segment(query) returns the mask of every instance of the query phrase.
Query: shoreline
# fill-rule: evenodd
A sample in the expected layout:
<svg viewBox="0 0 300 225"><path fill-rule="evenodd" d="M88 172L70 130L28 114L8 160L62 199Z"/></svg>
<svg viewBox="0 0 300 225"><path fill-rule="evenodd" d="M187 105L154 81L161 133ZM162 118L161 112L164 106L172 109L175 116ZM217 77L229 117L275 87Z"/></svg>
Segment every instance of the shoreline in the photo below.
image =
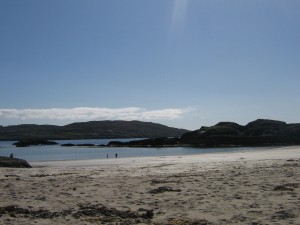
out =
<svg viewBox="0 0 300 225"><path fill-rule="evenodd" d="M276 146L277 147L268 147L250 148L243 151L234 152L218 153L205 153L190 155L166 156L154 156L134 157L114 158L104 159L102 158L98 159L76 160L65 160L43 161L28 161L34 167L86 167L84 166L91 167L113 165L137 165L145 163L150 164L156 164L162 162L174 161L174 160L178 161L175 163L184 163L187 161L193 162L218 161L222 161L226 160L233 161L238 160L242 157L246 160L279 159L286 159L296 157L300 157L300 146L284 146L280 147Z"/></svg>
<svg viewBox="0 0 300 225"><path fill-rule="evenodd" d="M56 162L50 165L41 165L28 169L0 168L0 187L1 191L0 214L0 224L19 224L30 225L35 223L44 225L57 224L65 225L69 224L80 225L104 224L160 225L181 225L200 224L215 225L244 224L248 225L259 224L296 225L300 224L300 147L286 147L259 151L209 154L169 157L120 158L116 159L78 162L70 161Z"/></svg>

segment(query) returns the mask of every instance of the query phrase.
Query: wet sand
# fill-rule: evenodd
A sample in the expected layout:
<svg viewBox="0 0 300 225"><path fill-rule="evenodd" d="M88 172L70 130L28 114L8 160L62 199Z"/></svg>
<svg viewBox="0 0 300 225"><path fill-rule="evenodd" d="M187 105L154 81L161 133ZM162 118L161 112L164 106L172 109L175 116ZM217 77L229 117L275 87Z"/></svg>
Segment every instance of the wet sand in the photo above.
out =
<svg viewBox="0 0 300 225"><path fill-rule="evenodd" d="M300 224L300 146L295 147L273 148L257 151L172 157L160 157L75 161L31 163L35 168L25 169L0 168L0 224L111 224L125 225L129 224L174 225L229 224L283 224Z"/></svg>

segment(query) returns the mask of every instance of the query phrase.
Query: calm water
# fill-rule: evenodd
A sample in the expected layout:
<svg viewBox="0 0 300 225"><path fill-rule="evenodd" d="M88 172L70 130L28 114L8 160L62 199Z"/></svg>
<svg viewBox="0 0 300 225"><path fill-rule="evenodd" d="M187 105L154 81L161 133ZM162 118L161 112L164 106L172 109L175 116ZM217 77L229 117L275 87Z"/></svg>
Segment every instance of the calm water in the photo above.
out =
<svg viewBox="0 0 300 225"><path fill-rule="evenodd" d="M113 158L117 152L118 158L122 157L136 157L159 156L172 156L189 155L211 153L218 153L231 152L255 150L255 148L198 148L184 147L150 148L128 148L124 147L120 148L106 147L101 148L87 147L62 147L58 145L56 146L37 146L21 148L17 148L11 144L15 143L11 141L0 141L0 156L9 156L12 152L15 157L24 159L30 162L43 161L70 160L97 159L106 158L108 153L109 158ZM101 144L106 144L113 139L92 139L94 140L60 140L55 142L62 144L66 143L81 144L89 143L98 145ZM114 139L115 140L127 141L133 139Z"/></svg>

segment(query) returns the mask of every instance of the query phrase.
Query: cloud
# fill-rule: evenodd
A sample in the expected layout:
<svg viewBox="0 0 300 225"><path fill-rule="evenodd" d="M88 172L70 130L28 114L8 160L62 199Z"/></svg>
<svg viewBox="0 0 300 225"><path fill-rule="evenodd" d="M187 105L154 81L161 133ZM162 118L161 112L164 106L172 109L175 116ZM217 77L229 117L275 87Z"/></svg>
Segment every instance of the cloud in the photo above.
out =
<svg viewBox="0 0 300 225"><path fill-rule="evenodd" d="M27 120L58 120L79 121L102 120L172 120L177 119L181 117L186 113L190 111L190 109L170 109L148 110L141 108L136 107L118 108L113 109L111 108L99 108L79 107L74 108L61 108L39 109L0 109L0 118L9 119L14 119L26 121Z"/></svg>

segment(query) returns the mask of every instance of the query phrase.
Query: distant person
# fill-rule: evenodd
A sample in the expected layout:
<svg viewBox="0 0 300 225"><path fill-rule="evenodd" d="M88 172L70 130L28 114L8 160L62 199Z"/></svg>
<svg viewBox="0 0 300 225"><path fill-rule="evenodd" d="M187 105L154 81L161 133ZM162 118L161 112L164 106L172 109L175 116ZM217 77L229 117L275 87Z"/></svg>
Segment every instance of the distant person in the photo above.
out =
<svg viewBox="0 0 300 225"><path fill-rule="evenodd" d="M12 152L10 155L10 158L14 158L14 154Z"/></svg>
<svg viewBox="0 0 300 225"><path fill-rule="evenodd" d="M119 157L118 156L117 152L115 155L115 158Z"/></svg>
<svg viewBox="0 0 300 225"><path fill-rule="evenodd" d="M107 160L108 158L108 152L107 154Z"/></svg>

